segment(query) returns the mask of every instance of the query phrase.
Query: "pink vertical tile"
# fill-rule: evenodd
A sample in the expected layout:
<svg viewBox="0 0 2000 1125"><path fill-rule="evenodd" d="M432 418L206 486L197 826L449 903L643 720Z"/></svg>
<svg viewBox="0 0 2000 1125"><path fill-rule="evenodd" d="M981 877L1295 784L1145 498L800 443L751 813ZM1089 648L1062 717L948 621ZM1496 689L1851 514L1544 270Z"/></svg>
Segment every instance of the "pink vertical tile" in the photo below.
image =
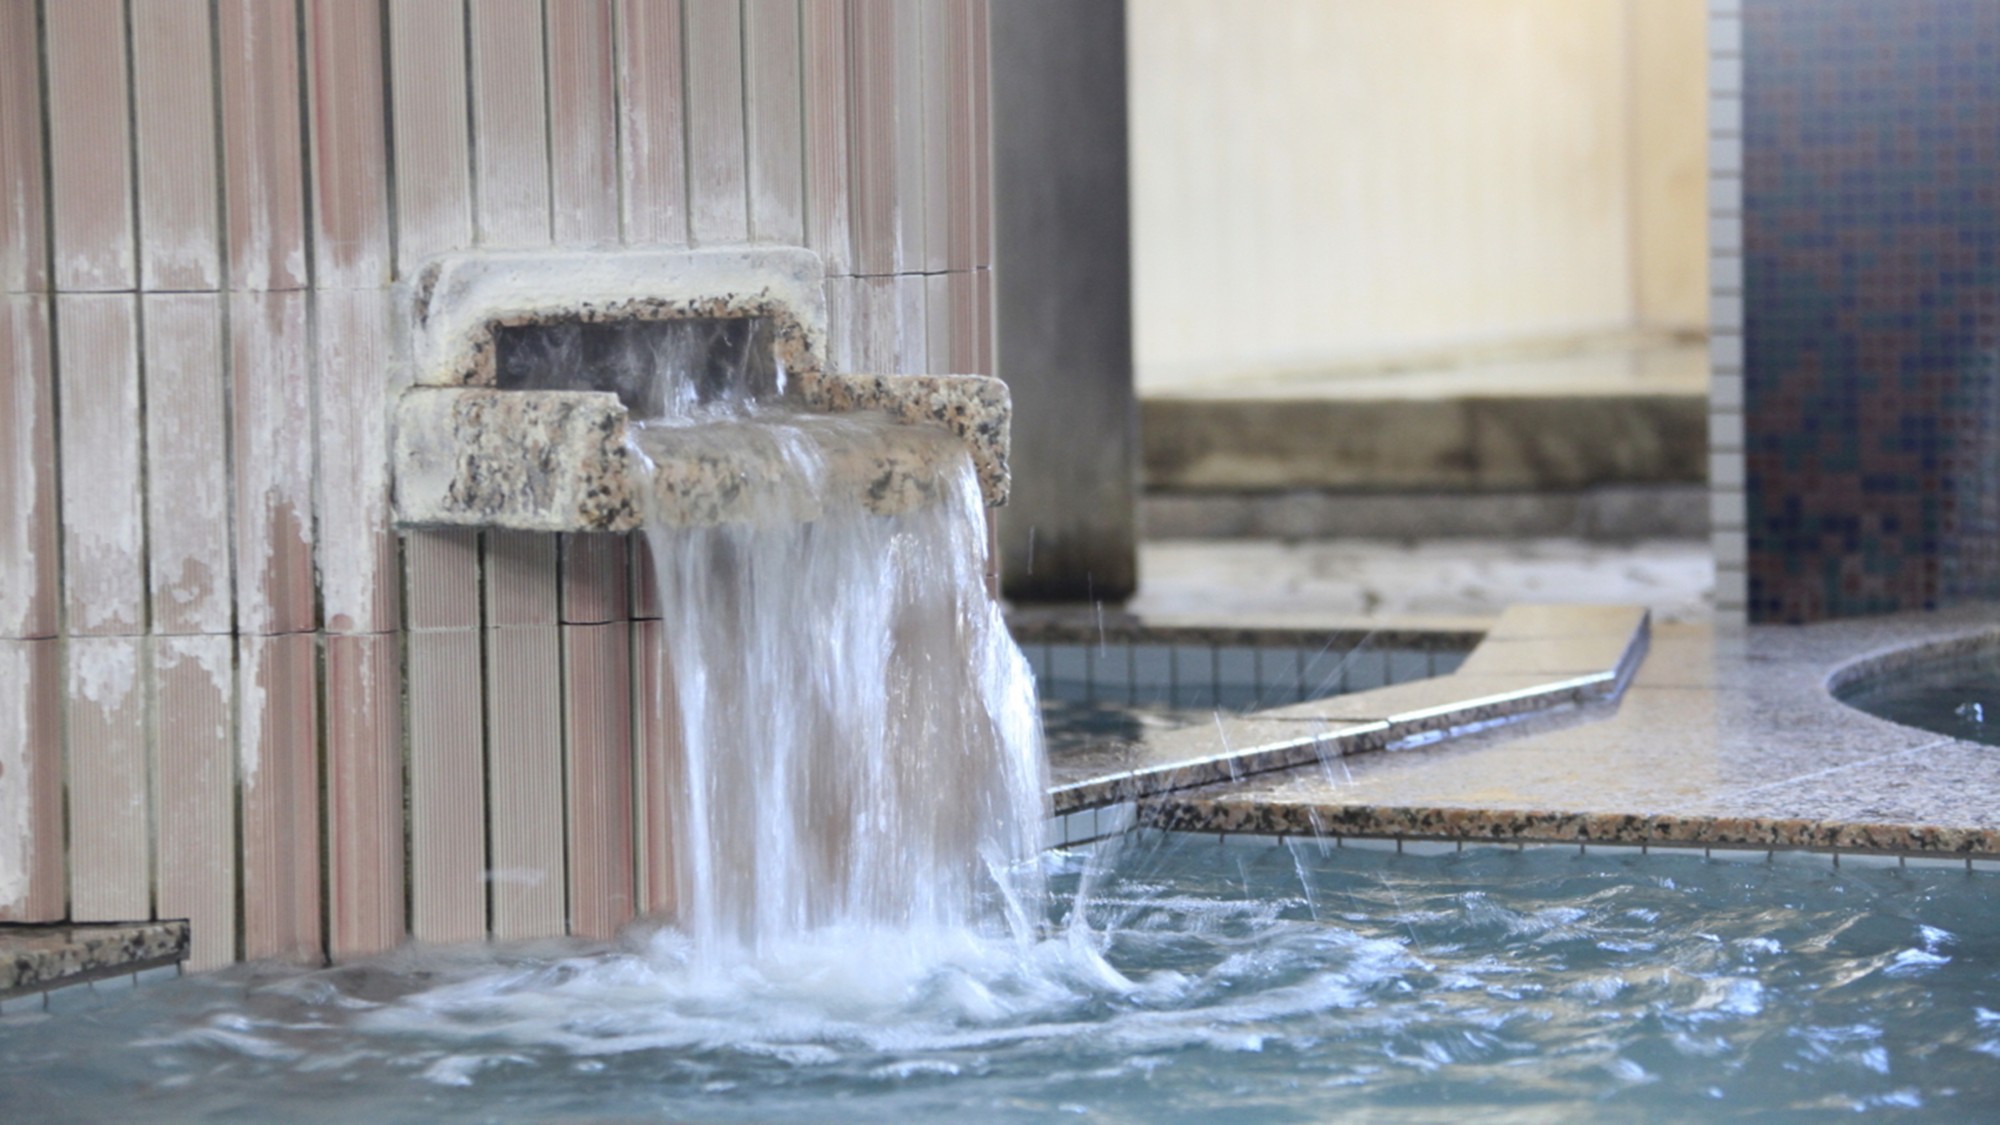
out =
<svg viewBox="0 0 2000 1125"><path fill-rule="evenodd" d="M859 277L854 280L851 296L853 301L849 314L853 366L848 369L859 373L888 374L898 369L900 303L898 279L892 275Z"/></svg>
<svg viewBox="0 0 2000 1125"><path fill-rule="evenodd" d="M301 114L302 75L295 0L217 0L218 66L223 138L224 230L230 287L249 290L294 289L307 285L305 190Z"/></svg>
<svg viewBox="0 0 2000 1125"><path fill-rule="evenodd" d="M561 642L556 625L493 628L486 631L489 825L489 895L493 937L503 940L561 935L565 931L566 899Z"/></svg>
<svg viewBox="0 0 2000 1125"><path fill-rule="evenodd" d="M849 182L854 273L875 276L894 273L900 264L897 182L897 35L896 28L897 0L848 0L849 90Z"/></svg>
<svg viewBox="0 0 2000 1125"><path fill-rule="evenodd" d="M152 856L144 638L131 636L73 636L67 642L67 782L70 834L69 868L71 917L78 921L138 920L152 917L151 870Z"/></svg>
<svg viewBox="0 0 2000 1125"><path fill-rule="evenodd" d="M49 155L53 213L55 282L59 289L77 291L130 290L136 282L129 123L130 107L125 53L126 31L123 0L68 0L44 6L49 104Z"/></svg>
<svg viewBox="0 0 2000 1125"><path fill-rule="evenodd" d="M564 669L569 918L571 934L608 938L635 915L636 868L633 826L634 770L632 738L631 645L629 624L623 622L597 625L564 626Z"/></svg>
<svg viewBox="0 0 2000 1125"><path fill-rule="evenodd" d="M550 241L551 223L543 27L539 0L489 0L471 7L471 83L476 222L480 244L494 247L540 246Z"/></svg>
<svg viewBox="0 0 2000 1125"><path fill-rule="evenodd" d="M617 95L620 115L619 156L624 239L628 244L686 245L688 233L681 0L615 0Z"/></svg>
<svg viewBox="0 0 2000 1125"><path fill-rule="evenodd" d="M390 77L397 261L398 276L407 276L426 260L473 244L470 133L467 110L466 5L459 0L407 0L389 6Z"/></svg>
<svg viewBox="0 0 2000 1125"><path fill-rule="evenodd" d="M243 632L268 634L311 630L314 626L312 467L315 426L307 317L308 295L295 291L231 293L228 330L232 383L232 416L235 507L237 626Z"/></svg>
<svg viewBox="0 0 2000 1125"><path fill-rule="evenodd" d="M478 573L479 533L470 529L411 530L405 533L403 552L406 579L406 625L412 629L475 628L481 622Z"/></svg>
<svg viewBox="0 0 2000 1125"><path fill-rule="evenodd" d="M58 547L54 395L51 366L50 299L10 295L0 299L0 637L53 637L59 620Z"/></svg>
<svg viewBox="0 0 2000 1125"><path fill-rule="evenodd" d="M920 5L918 62L920 73L920 97L915 109L920 115L923 236L922 270L933 274L957 267L950 258L950 229L953 216L950 175L951 159L954 143L952 86L959 80L957 41L961 35L966 0L926 0Z"/></svg>
<svg viewBox="0 0 2000 1125"><path fill-rule="evenodd" d="M383 63L383 7L349 0L306 0L310 149L315 285L324 288L373 288L391 280L387 170L388 164Z"/></svg>
<svg viewBox="0 0 2000 1125"><path fill-rule="evenodd" d="M157 912L160 917L189 919L191 932L190 969L208 969L233 962L236 949L236 828L232 720L235 698L234 639L227 636L165 636L153 638L153 776L158 806Z"/></svg>
<svg viewBox="0 0 2000 1125"><path fill-rule="evenodd" d="M417 630L408 635L411 935L419 941L439 942L479 940L487 933L486 780L484 758L480 635L476 629Z"/></svg>
<svg viewBox="0 0 2000 1125"><path fill-rule="evenodd" d="M928 370L928 278L923 274L905 273L895 277L895 346L893 366L886 370L899 374L922 374Z"/></svg>
<svg viewBox="0 0 2000 1125"><path fill-rule="evenodd" d="M131 8L139 215L139 266L142 286L149 289L215 290L221 282L214 76L208 0L152 0Z"/></svg>
<svg viewBox="0 0 2000 1125"><path fill-rule="evenodd" d="M630 619L631 613L628 538L623 534L593 533L562 535L562 620L567 623L599 623Z"/></svg>
<svg viewBox="0 0 2000 1125"><path fill-rule="evenodd" d="M982 330L983 309L980 304L980 272L967 271L947 274L946 297L949 306L950 342L941 371L951 373L977 373L981 366L979 343Z"/></svg>
<svg viewBox="0 0 2000 1125"><path fill-rule="evenodd" d="M865 279L853 277L829 277L824 284L828 319L826 364L829 371L836 373L855 373L862 370L858 346L860 342L861 294L866 283Z"/></svg>
<svg viewBox="0 0 2000 1125"><path fill-rule="evenodd" d="M725 244L745 241L749 234L747 202L747 156L745 142L742 13L737 3L695 3L683 7L687 101L688 202L691 239L697 244Z"/></svg>
<svg viewBox="0 0 2000 1125"><path fill-rule="evenodd" d="M329 635L326 639L326 780L330 958L343 959L384 951L402 942L406 932L400 639L396 634Z"/></svg>
<svg viewBox="0 0 2000 1125"><path fill-rule="evenodd" d="M60 455L62 471L63 579L69 632L87 634L131 634L145 629L144 508L136 298L129 294L60 295L56 304L60 364L58 374L63 413Z"/></svg>
<svg viewBox="0 0 2000 1125"><path fill-rule="evenodd" d="M828 277L851 273L853 256L849 208L849 85L848 0L802 0L800 8L802 25L803 151L805 167L805 245L820 254Z"/></svg>
<svg viewBox="0 0 2000 1125"><path fill-rule="evenodd" d="M397 628L400 612L395 535L391 526L389 437L389 294L380 290L322 290L313 295L317 316L318 426L317 559L325 628L331 632L384 632Z"/></svg>
<svg viewBox="0 0 2000 1125"><path fill-rule="evenodd" d="M672 917L681 901L673 843L676 822L682 814L680 795L685 784L684 751L671 673L666 628L662 621L648 620L633 622L633 683L635 710L635 750L639 845L639 913Z"/></svg>
<svg viewBox="0 0 2000 1125"><path fill-rule="evenodd" d="M895 272L919 272L926 268L925 105L923 10L933 0L894 0L893 74L894 122Z"/></svg>
<svg viewBox="0 0 2000 1125"><path fill-rule="evenodd" d="M41 95L42 65L35 4L16 1L0 5L0 293L45 291L48 277L45 214L43 105Z"/></svg>
<svg viewBox="0 0 2000 1125"><path fill-rule="evenodd" d="M983 134L974 120L981 107L982 92L974 89L980 74L973 52L984 49L984 36L976 33L975 22L985 16L974 0L946 0L945 62L941 68L944 91L927 103L927 111L943 113L946 121L941 133L946 147L941 167L945 179L942 268L952 271L971 270L976 264L978 144ZM937 224L932 224L930 238L936 238ZM940 163L933 159L928 167L938 170Z"/></svg>
<svg viewBox="0 0 2000 1125"><path fill-rule="evenodd" d="M54 639L0 640L0 796L0 922L57 921L66 915L65 857L61 720L64 682L61 643Z"/></svg>
<svg viewBox="0 0 2000 1125"><path fill-rule="evenodd" d="M313 962L323 960L317 681L317 638L311 633L237 636L239 672L237 770L241 822L242 956L248 959L273 958Z"/></svg>
<svg viewBox="0 0 2000 1125"><path fill-rule="evenodd" d="M974 323L976 327L976 340L973 353L975 361L970 370L961 373L986 375L990 376L996 374L995 357L995 332L991 270L981 269L974 272Z"/></svg>
<svg viewBox="0 0 2000 1125"><path fill-rule="evenodd" d="M566 245L610 245L619 241L620 227L617 166L617 121L613 13L610 0L549 0L546 10L554 241Z"/></svg>
<svg viewBox="0 0 2000 1125"><path fill-rule="evenodd" d="M145 438L146 478L153 483L146 496L152 630L164 634L226 634L232 630L233 609L230 556L230 485L227 461L221 454L228 442L223 334L223 297L214 293L173 293L142 296L146 395Z"/></svg>
<svg viewBox="0 0 2000 1125"><path fill-rule="evenodd" d="M804 130L801 43L801 12L798 0L743 0L742 18L745 112L750 237L753 241L800 245L805 237Z"/></svg>
<svg viewBox="0 0 2000 1125"><path fill-rule="evenodd" d="M925 294L925 335L926 347L922 371L928 373L953 373L954 324L953 279L963 275L947 274L932 274L924 276Z"/></svg>
<svg viewBox="0 0 2000 1125"><path fill-rule="evenodd" d="M632 619L658 619L661 614L653 557L649 541L644 534L633 534L628 537L630 547L631 615Z"/></svg>
<svg viewBox="0 0 2000 1125"><path fill-rule="evenodd" d="M971 0L969 64L971 68L969 81L972 103L970 118L972 131L972 264L984 270L992 264L992 201L990 67L990 0Z"/></svg>

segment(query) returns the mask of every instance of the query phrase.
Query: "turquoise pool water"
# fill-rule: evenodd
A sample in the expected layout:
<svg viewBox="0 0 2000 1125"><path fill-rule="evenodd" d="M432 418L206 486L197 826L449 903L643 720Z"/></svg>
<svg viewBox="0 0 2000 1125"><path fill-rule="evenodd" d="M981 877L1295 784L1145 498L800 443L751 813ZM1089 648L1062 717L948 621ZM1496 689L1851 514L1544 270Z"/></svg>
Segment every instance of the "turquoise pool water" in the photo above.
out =
<svg viewBox="0 0 2000 1125"><path fill-rule="evenodd" d="M1109 850L1102 867L1080 852L1048 856L1058 903L1037 935L823 933L750 961L698 969L672 932L636 930L621 945L430 950L324 972L249 968L148 987L96 1007L0 1020L0 1119L490 1120L882 1120L1317 1121L1344 1114L1371 1119L1458 1120L1512 1111L1529 1120L1657 1119L1866 1110L1940 1119L1982 1119L2000 1110L2000 875L1936 869L1836 869L1821 856L1749 864L1667 853L1604 856L1559 849L1477 850L1439 856L1140 834Z"/></svg>

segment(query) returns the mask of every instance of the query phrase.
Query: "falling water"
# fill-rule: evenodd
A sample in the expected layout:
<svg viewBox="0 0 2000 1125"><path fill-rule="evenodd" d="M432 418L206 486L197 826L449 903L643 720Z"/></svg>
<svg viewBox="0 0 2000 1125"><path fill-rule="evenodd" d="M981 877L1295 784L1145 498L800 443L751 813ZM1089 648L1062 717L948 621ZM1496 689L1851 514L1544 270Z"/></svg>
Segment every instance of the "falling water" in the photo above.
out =
<svg viewBox="0 0 2000 1125"><path fill-rule="evenodd" d="M758 495L734 497L728 522L676 527L658 510L648 525L664 625L672 650L668 678L684 769L674 821L680 922L697 956L763 952L816 932L891 932L902 938L1008 925L1019 931L1039 908L1035 886L1044 786L1031 678L984 583L985 536L979 490L969 459L949 436L866 417L830 417L724 407L637 426L633 443L644 464L714 460L730 467L732 490L750 477ZM890 478L883 465L899 465L902 490L932 499L901 515L874 514ZM674 503L666 489L653 488L657 509Z"/></svg>

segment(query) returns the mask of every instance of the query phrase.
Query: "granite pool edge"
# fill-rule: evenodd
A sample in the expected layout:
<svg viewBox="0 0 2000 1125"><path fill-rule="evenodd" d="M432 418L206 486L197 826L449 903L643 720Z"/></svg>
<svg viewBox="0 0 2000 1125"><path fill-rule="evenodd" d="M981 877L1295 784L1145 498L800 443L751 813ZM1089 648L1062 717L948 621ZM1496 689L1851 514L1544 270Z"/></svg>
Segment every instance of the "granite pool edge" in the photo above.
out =
<svg viewBox="0 0 2000 1125"><path fill-rule="evenodd" d="M1352 755L1422 745L1553 710L1617 698L1644 659L1650 634L1649 611L1635 606L1520 605L1510 607L1485 628L1464 665L1447 675L1231 717L1218 716L1214 726L1169 731L1135 747L1125 767L1050 788L1051 809L1056 816L1141 800ZM1215 625L1206 636L1250 639L1240 626ZM1463 643L1464 633L1440 634L1439 643ZM1203 635L1201 625L1183 624L1190 636Z"/></svg>

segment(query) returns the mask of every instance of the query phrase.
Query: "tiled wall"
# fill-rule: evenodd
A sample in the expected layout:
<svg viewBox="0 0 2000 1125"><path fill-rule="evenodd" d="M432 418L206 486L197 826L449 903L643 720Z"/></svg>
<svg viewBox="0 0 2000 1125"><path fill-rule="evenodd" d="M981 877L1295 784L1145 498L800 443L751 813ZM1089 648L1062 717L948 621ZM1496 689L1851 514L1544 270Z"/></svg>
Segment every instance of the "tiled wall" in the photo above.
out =
<svg viewBox="0 0 2000 1125"><path fill-rule="evenodd" d="M1743 620L1747 606L1745 462L1743 449L1744 341L1742 174L1742 0L1709 0L1708 210L1711 397L1709 445L1710 524L1715 563L1715 612L1724 619Z"/></svg>
<svg viewBox="0 0 2000 1125"><path fill-rule="evenodd" d="M985 0L145 0L0 0L0 696L0 920L192 918L197 967L241 957L355 955L402 941L607 932L636 911L670 905L657 796L674 768L652 672L668 644L624 538L397 532L389 526L387 414L397 350L387 288L434 254L471 247L805 244L825 258L834 370L988 372Z"/></svg>
<svg viewBox="0 0 2000 1125"><path fill-rule="evenodd" d="M2000 18L2000 8L1983 0L1741 0L1740 31L1716 32L1715 47L1736 35L1742 54L1732 68L1717 54L1717 97L1740 88L1740 142L1718 138L1718 175L1732 155L1741 170L1738 193L1717 192L1717 364L1741 363L1741 380L1718 379L1714 434L1718 451L1742 450L1740 479L1732 452L1717 453L1718 514L1735 520L1717 541L1722 589L1756 621L1790 621L1936 607L1954 599L2000 595L2000 524L1995 515L2000 359ZM1741 231L1735 293L1723 288L1726 237ZM1738 197L1741 218L1733 227L1719 209ZM1735 478L1743 484L1740 510L1724 491ZM1727 345L1731 323L1741 324L1740 345Z"/></svg>

